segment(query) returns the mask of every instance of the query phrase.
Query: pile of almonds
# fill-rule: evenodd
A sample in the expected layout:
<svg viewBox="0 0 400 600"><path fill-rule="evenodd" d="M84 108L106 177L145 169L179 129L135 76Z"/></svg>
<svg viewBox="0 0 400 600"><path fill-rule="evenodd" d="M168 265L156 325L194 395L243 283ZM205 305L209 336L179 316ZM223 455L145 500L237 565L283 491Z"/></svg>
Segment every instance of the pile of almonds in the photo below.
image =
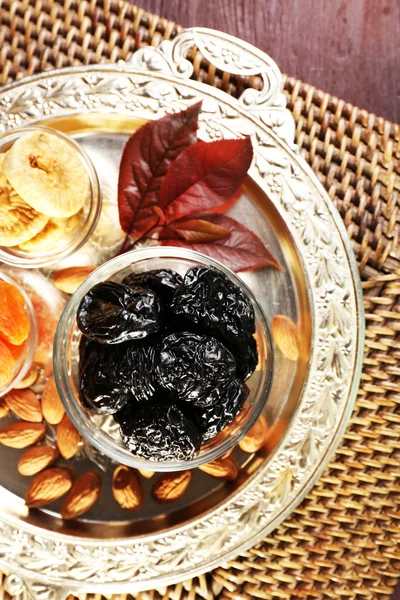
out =
<svg viewBox="0 0 400 600"><path fill-rule="evenodd" d="M70 460L79 452L82 442L80 435L65 413L54 383L54 377L50 376L45 385L40 400L31 389L13 389L0 402L0 418L6 416L11 411L19 420L6 426L0 430L0 443L11 448L26 449L18 463L18 472L24 476L33 477L25 493L25 503L30 508L40 508L65 496L60 511L63 519L75 519L90 509L99 499L102 487L101 475L93 471L89 471L77 477L71 467L65 464L54 465L59 459ZM112 489L115 501L125 510L132 512L140 508L144 501L144 494L140 478L150 478L155 474L151 471L135 470L125 466L118 466L114 471ZM189 470L176 473L168 473L159 477L153 486L151 492L153 499L160 504L172 503L184 495L192 479L193 472ZM236 479L240 470L232 456L226 456L198 468L212 477L228 481ZM240 443L240 447L246 452L254 453L264 445L268 436L268 428L265 420L262 416L251 431ZM56 427L57 447L53 447L42 441L46 434L47 424Z"/></svg>
<svg viewBox="0 0 400 600"><path fill-rule="evenodd" d="M99 499L102 488L102 476L93 470L76 477L74 470L69 464L55 464L61 459L68 461L76 456L82 448L82 438L66 414L58 394L52 374L48 375L42 393L37 395L31 388L43 374L38 365L33 365L23 380L0 401L0 420L11 412L18 420L0 429L0 444L17 449L26 449L18 463L18 471L22 476L33 477L25 493L25 503L30 508L40 508L64 496L60 511L62 518L67 520L77 518L89 510ZM116 467L113 475L112 490L114 499L122 509L132 512L140 508L144 501L144 493L141 482L142 478L149 479L155 475L153 471L135 470L122 465ZM161 504L171 503L182 497L188 488L193 475L191 470L167 473L157 478L151 490L152 499ZM272 333L278 349L290 360L297 360L299 353L297 326L288 317L277 315L272 322ZM265 419L262 415L248 434L238 445L244 453L253 454L264 448L271 450L282 432L269 429ZM226 481L233 481L239 476L239 467L230 452L222 457L198 468L209 476ZM95 267L69 267L53 275L54 284L65 293L73 293ZM48 426L54 427L56 432L56 447L51 446L45 439Z"/></svg>

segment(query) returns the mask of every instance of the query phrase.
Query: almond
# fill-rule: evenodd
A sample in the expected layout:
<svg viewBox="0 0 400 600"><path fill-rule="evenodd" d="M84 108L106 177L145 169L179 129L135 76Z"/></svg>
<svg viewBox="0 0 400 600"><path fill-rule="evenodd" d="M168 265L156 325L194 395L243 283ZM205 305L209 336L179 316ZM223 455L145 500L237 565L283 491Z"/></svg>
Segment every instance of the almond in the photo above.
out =
<svg viewBox="0 0 400 600"><path fill-rule="evenodd" d="M299 358L299 344L298 329L295 323L289 317L282 315L277 315L273 318L272 325L272 334L275 342L282 354L290 360L295 361Z"/></svg>
<svg viewBox="0 0 400 600"><path fill-rule="evenodd" d="M162 504L169 503L177 500L183 496L187 489L192 478L192 471L181 471L183 472L169 473L162 476L155 484L152 489L152 497L158 502Z"/></svg>
<svg viewBox="0 0 400 600"><path fill-rule="evenodd" d="M95 504L99 497L101 492L102 482L100 475L92 471L90 471L78 477L73 484L68 494L62 504L60 512L63 519L67 520L76 518L86 512Z"/></svg>
<svg viewBox="0 0 400 600"><path fill-rule="evenodd" d="M40 440L45 435L46 429L45 425L42 423L31 423L22 421L20 422L13 423L7 426L0 431L0 443L6 446L19 449L24 448L33 444Z"/></svg>
<svg viewBox="0 0 400 600"><path fill-rule="evenodd" d="M33 364L29 370L21 380L14 385L14 389L24 389L28 388L34 384L38 377L39 373L39 369L38 365Z"/></svg>
<svg viewBox="0 0 400 600"><path fill-rule="evenodd" d="M252 454L256 452L265 445L267 439L268 433L268 426L264 416L261 416L250 430L246 436L239 442L239 446L244 452Z"/></svg>
<svg viewBox="0 0 400 600"><path fill-rule="evenodd" d="M2 397L0 399L0 420L9 414L9 409L5 401L5 399L6 398Z"/></svg>
<svg viewBox="0 0 400 600"><path fill-rule="evenodd" d="M200 466L199 467L200 470L215 478L219 478L231 481L237 478L239 472L239 468L233 458L229 457L225 458L220 458Z"/></svg>
<svg viewBox="0 0 400 600"><path fill-rule="evenodd" d="M74 266L66 268L60 270L53 275L53 282L58 289L68 294L73 294L76 290L83 282L97 267L95 266Z"/></svg>
<svg viewBox="0 0 400 600"><path fill-rule="evenodd" d="M154 475L154 471L141 469L138 469L139 472L144 478L149 479Z"/></svg>
<svg viewBox="0 0 400 600"><path fill-rule="evenodd" d="M41 472L32 480L25 493L25 503L30 508L40 508L58 499L69 491L72 485L72 478L69 472L64 469L55 467Z"/></svg>
<svg viewBox="0 0 400 600"><path fill-rule="evenodd" d="M139 479L133 470L126 466L121 465L115 469L113 476L112 489L114 498L121 508L131 512L137 510L143 504L143 491Z"/></svg>
<svg viewBox="0 0 400 600"><path fill-rule="evenodd" d="M224 459L230 456L235 448L236 447L233 447L225 453L223 454L221 458Z"/></svg>
<svg viewBox="0 0 400 600"><path fill-rule="evenodd" d="M53 375L51 376L46 383L42 395L42 410L44 418L50 425L58 425L64 417L65 410L58 393Z"/></svg>
<svg viewBox="0 0 400 600"><path fill-rule="evenodd" d="M40 423L43 418L41 406L40 402L32 390L26 389L16 390L18 389L13 389L6 395L5 400L8 407L13 413L17 417L25 421L36 423Z"/></svg>
<svg viewBox="0 0 400 600"><path fill-rule="evenodd" d="M31 476L35 475L55 462L59 455L58 450L46 445L40 445L29 449L21 456L18 465L18 470L21 475L26 476Z"/></svg>
<svg viewBox="0 0 400 600"><path fill-rule="evenodd" d="M57 427L56 433L57 439L57 445L62 457L67 460L75 456L79 449L81 438L79 433L74 426L67 415L65 414L63 418Z"/></svg>

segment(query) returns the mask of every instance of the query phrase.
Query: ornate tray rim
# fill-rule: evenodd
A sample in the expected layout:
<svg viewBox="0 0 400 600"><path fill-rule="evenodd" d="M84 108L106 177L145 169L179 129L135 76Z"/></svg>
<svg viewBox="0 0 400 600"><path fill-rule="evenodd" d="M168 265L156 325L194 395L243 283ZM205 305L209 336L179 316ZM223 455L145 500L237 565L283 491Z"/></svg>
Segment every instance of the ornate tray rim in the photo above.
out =
<svg viewBox="0 0 400 600"><path fill-rule="evenodd" d="M363 340L363 301L357 266L343 222L322 186L293 143L294 125L291 115L284 107L279 70L270 58L248 44L225 34L205 29L184 30L173 42L163 42L160 48L148 48L138 51L128 65L100 65L57 70L40 74L3 88L0 92L0 107L4 108L0 120L0 129L30 123L44 116L55 116L60 107L51 107L54 100L34 97L35 102L23 116L14 109L18 90L22 89L21 110L26 109L29 95L40 88L40 81L51 93L51 83L71 74L71 84L76 76L88 88L79 92L87 103L90 99L90 89L98 87L101 77L130 80L155 82L153 94L159 95L158 117L165 111L160 90L161 82L177 90L189 89L216 101L217 109L222 105L231 108L237 114L214 116L214 124L225 136L228 119L231 136L238 132L231 129L231 122L242 119L252 126L260 157L268 165L265 155L265 140L288 159L268 173L263 173L257 161L251 168L251 176L268 194L282 213L291 218L299 217L299 226L290 225L293 237L309 251L312 245L307 227L298 215L308 206L316 210L313 230L322 246L330 244L323 217L328 215L340 241L337 263L345 257L351 281L342 281L343 286L348 285L348 306L339 314L337 327L357 342L347 348L352 360L345 372L353 377L343 400L337 399L338 415L334 437L321 453L317 466L303 484L296 487L295 475L288 469L272 472L266 485L266 465L224 505L216 508L206 518L167 531L164 539L156 535L140 536L133 541L96 540L43 531L35 526L0 514L0 564L7 572L16 571L21 575L9 575L5 586L11 594L23 589L32 596L47 598L66 595L71 590L83 589L93 591L132 591L170 584L209 570L251 546L282 521L304 497L320 476L341 438L351 414L361 373ZM186 557L186 567L171 574L174 565L183 564L182 547L186 553L195 528L202 542L210 537L210 530L220 524L223 511L229 508L235 519L259 505L257 528L253 522L253 533L229 546L207 562L202 562L209 551ZM265 88L260 92L248 88L238 100L210 86L189 80L193 66L185 59L186 51L195 44L217 68L242 76L261 74ZM79 558L93 563L92 570L98 571L98 561L103 560L115 580L101 582L92 575L83 579L64 576L69 548L79 546L82 551ZM265 524L262 519L262 499L271 489L275 495L275 502L282 501L284 508ZM169 551L173 559L157 573L157 565L143 567L142 561ZM293 440L300 449L292 423L268 464ZM288 189L285 177L279 191L273 176L280 173L289 168L291 185L299 181L299 192ZM117 565L128 559L134 565L129 573L120 566L122 577ZM43 552L42 568L35 567L35 552ZM324 256L317 265L316 273L322 264L332 267L329 256ZM309 389L304 389L298 411L302 408ZM119 550L115 556L108 553L109 547L117 545ZM322 310L313 304L313 321ZM210 139L210 132L202 131L203 137ZM321 248L314 248L317 258ZM312 357L315 362L316 351L314 347ZM147 572L146 578L141 578L141 572ZM327 314L328 321L336 315ZM36 112L42 100L41 112ZM124 98L124 110L128 104ZM65 112L71 115L71 107ZM320 339L318 351L323 345ZM306 259L313 262L312 255ZM52 568L48 576L49 563Z"/></svg>

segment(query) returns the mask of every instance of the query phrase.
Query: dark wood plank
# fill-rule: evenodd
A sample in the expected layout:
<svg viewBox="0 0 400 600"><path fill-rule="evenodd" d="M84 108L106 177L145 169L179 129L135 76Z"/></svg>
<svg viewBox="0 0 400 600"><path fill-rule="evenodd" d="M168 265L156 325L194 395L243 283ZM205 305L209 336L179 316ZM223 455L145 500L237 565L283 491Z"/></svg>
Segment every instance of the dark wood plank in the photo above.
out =
<svg viewBox="0 0 400 600"><path fill-rule="evenodd" d="M136 0L145 9L188 27L194 25L216 28L245 39L268 53L276 60L282 71L377 114L396 122L400 122L400 4L399 0L172 0Z"/></svg>

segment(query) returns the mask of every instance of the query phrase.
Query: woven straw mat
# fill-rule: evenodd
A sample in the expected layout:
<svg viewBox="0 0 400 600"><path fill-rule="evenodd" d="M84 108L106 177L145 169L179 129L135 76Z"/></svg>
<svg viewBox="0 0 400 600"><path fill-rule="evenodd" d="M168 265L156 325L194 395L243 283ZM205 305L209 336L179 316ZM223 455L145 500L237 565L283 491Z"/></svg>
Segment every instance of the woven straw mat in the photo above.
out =
<svg viewBox="0 0 400 600"><path fill-rule="evenodd" d="M366 600L389 599L400 575L400 407L400 245L400 127L290 77L284 77L284 89L288 105L296 121L296 141L338 209L345 223L358 261L363 282L367 327L363 375L355 411L341 445L321 479L293 515L257 546L214 572L168 588L138 594L136 598L163 598L177 600L182 598L263 599L321 599ZM19 1L0 0L0 83L4 84L46 69L124 59L142 45L157 45L164 39L172 38L181 29L177 25L122 1L25 0ZM256 77L246 82L217 71L196 54L193 58L196 78L235 95L247 84L256 87L261 83Z"/></svg>

